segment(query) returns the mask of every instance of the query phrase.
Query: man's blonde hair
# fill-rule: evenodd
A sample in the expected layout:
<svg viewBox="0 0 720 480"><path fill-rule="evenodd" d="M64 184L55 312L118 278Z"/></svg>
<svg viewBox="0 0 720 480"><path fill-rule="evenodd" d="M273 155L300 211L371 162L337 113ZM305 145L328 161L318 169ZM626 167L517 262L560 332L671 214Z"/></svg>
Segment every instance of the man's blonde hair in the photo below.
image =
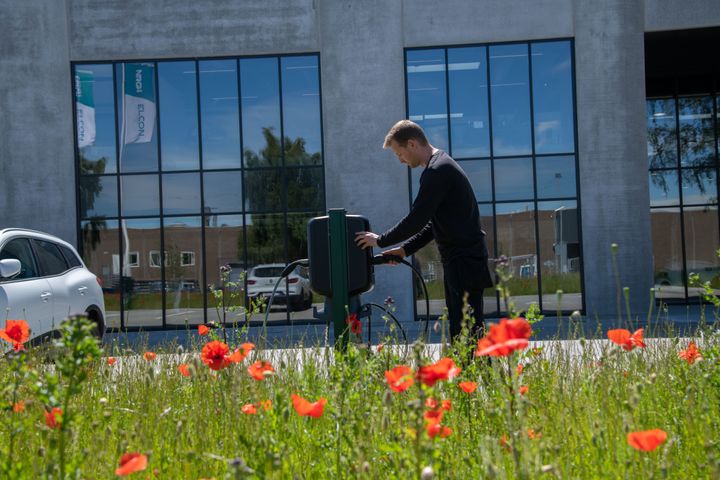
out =
<svg viewBox="0 0 720 480"><path fill-rule="evenodd" d="M428 145L428 141L422 128L417 124L409 120L401 120L394 125L388 132L384 141L383 148L386 149L390 147L393 140L400 146L404 148L407 144L408 140L412 139L417 141L423 146Z"/></svg>

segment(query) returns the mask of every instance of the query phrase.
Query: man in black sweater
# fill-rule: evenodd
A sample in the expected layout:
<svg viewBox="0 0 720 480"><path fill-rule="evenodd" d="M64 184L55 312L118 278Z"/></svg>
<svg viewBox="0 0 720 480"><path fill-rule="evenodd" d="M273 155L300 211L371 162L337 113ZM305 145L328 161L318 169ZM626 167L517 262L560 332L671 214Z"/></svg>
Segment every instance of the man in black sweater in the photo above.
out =
<svg viewBox="0 0 720 480"><path fill-rule="evenodd" d="M443 265L445 297L452 340L456 340L461 332L465 293L473 312L474 323L469 325L471 337L478 338L483 332L483 290L494 285L487 265L488 255L484 232L481 227L478 205L469 180L461 168L447 153L431 146L420 126L408 120L402 120L394 125L387 134L383 147L392 149L400 162L412 168L423 166L419 190L408 215L393 227L380 235L370 232L357 232L355 240L360 247L386 247L402 243L399 247L383 251L384 255L410 256L434 239L438 247Z"/></svg>

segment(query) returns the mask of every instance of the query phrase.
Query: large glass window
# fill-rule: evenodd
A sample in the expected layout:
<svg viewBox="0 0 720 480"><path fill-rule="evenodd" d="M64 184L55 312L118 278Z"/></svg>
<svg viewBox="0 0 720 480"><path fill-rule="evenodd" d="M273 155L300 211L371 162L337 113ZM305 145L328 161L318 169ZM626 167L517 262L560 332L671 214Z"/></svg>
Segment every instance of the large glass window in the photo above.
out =
<svg viewBox="0 0 720 480"><path fill-rule="evenodd" d="M511 274L510 289L518 307L525 310L534 302L547 312L582 310L581 264L573 70L573 45L570 39L493 45L472 45L459 47L410 49L406 51L408 118L421 124L434 147L446 150L460 165L468 176L478 202L493 269L495 257L507 256ZM434 243L416 253L416 260L429 286L431 299L443 299L442 265ZM493 289L486 289L485 315L499 315L506 309ZM411 173L411 197L417 193L420 170L415 168ZM434 314L442 314L443 302L431 302ZM424 313L424 302L419 302L417 312Z"/></svg>
<svg viewBox="0 0 720 480"><path fill-rule="evenodd" d="M302 234L308 219L325 211L319 67L318 54L174 61L120 62L73 65L78 156L80 252L89 268L103 280L109 328L179 326L219 320L234 324L250 320L238 312L222 314L208 284L225 292L225 297L240 305L247 305L247 273L258 265L288 262L307 255ZM302 321L312 319L312 301L321 302L306 293L270 313L270 322Z"/></svg>
<svg viewBox="0 0 720 480"><path fill-rule="evenodd" d="M720 293L720 260L716 253L720 244L718 211L717 96L709 94L646 99L650 206L653 246L654 280L657 298L663 301L686 302L700 297L703 289L689 284L688 276L693 273L698 274L701 282L709 281L716 293Z"/></svg>

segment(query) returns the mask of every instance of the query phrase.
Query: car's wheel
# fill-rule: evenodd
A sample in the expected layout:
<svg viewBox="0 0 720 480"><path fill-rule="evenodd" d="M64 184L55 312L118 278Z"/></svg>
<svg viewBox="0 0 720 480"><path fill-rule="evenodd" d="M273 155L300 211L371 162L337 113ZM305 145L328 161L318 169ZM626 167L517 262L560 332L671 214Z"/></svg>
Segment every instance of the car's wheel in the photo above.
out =
<svg viewBox="0 0 720 480"><path fill-rule="evenodd" d="M95 323L96 327L93 332L96 337L101 341L105 331L105 327L104 320L101 315L99 311L93 308L89 308L86 312L88 319Z"/></svg>

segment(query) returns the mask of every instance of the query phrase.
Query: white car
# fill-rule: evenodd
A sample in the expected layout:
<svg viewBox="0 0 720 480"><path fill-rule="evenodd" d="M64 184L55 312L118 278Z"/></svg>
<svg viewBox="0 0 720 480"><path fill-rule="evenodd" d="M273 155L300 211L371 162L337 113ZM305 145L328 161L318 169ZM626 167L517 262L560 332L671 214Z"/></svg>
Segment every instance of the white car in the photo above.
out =
<svg viewBox="0 0 720 480"><path fill-rule="evenodd" d="M280 282L272 302L274 306L284 304L295 310L304 310L312 307L312 292L310 288L310 281L304 268L297 266L287 277L287 282ZM262 297L269 299L285 265L280 263L274 264L264 264L258 265L251 269L247 276L247 295L253 300Z"/></svg>
<svg viewBox="0 0 720 480"><path fill-rule="evenodd" d="M35 343L43 340L56 332L63 320L72 315L83 314L97 324L97 335L101 338L105 329L105 315L104 300L100 280L88 270L71 244L51 235L27 229L9 228L0 230L0 316L0 328L4 327L6 320L26 320L30 329L30 340Z"/></svg>

